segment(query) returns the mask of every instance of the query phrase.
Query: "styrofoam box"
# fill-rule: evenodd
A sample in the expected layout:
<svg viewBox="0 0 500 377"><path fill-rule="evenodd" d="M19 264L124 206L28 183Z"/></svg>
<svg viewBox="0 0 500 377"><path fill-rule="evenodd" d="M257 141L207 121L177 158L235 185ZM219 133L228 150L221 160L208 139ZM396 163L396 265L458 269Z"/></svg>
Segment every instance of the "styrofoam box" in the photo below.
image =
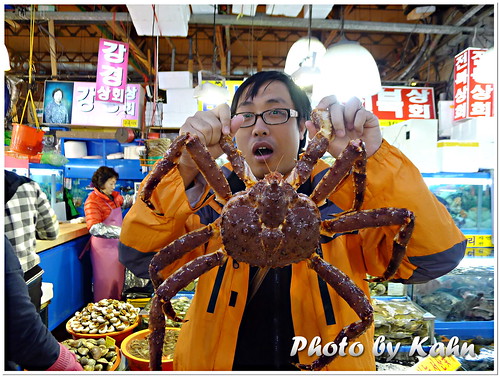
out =
<svg viewBox="0 0 500 377"><path fill-rule="evenodd" d="M495 169L497 162L497 144L495 140L488 141L482 141L478 144L480 145L479 152L479 160L478 164L479 168L484 169Z"/></svg>
<svg viewBox="0 0 500 377"><path fill-rule="evenodd" d="M439 137L443 138L446 137L451 137L451 132L453 125L453 111L454 107L453 105L453 101L438 101L438 112L439 116L438 121L438 125Z"/></svg>
<svg viewBox="0 0 500 377"><path fill-rule="evenodd" d="M167 114L173 112L190 113L194 114L198 109L198 102L194 95L194 88L178 88L174 89L166 89L166 103L163 107L163 112Z"/></svg>
<svg viewBox="0 0 500 377"><path fill-rule="evenodd" d="M168 89L185 88L193 88L193 74L188 71L168 71L166 72L158 72L159 88L164 90Z"/></svg>
<svg viewBox="0 0 500 377"><path fill-rule="evenodd" d="M476 140L480 142L496 140L497 126L496 119L491 117L476 117L457 122L454 123L451 129L451 139L458 140Z"/></svg>
<svg viewBox="0 0 500 377"><path fill-rule="evenodd" d="M389 126L381 127L382 134L385 140L402 151L421 172L426 173L431 173L440 172L437 155L437 148L436 144L438 130L437 132L438 122L434 119L412 119Z"/></svg>
<svg viewBox="0 0 500 377"><path fill-rule="evenodd" d="M441 172L477 172L479 168L479 159L480 145L478 141L451 140L437 141L438 160Z"/></svg>
<svg viewBox="0 0 500 377"><path fill-rule="evenodd" d="M187 118L193 115L193 113L187 113L178 112L174 113L164 113L163 119L162 122L162 127L167 128L179 129L185 122Z"/></svg>

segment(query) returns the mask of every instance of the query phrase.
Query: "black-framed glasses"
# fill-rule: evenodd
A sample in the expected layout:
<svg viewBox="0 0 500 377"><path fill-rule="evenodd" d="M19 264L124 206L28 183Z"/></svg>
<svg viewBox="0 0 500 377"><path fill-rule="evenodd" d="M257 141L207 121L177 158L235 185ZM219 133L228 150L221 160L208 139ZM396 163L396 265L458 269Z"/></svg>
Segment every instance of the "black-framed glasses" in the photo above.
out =
<svg viewBox="0 0 500 377"><path fill-rule="evenodd" d="M299 117L299 112L293 109L277 108L273 109L267 110L261 113L244 112L236 113L232 116L243 115L244 119L243 123L240 128L247 128L255 125L258 117L260 116L264 122L268 125L276 125L286 123L290 118Z"/></svg>

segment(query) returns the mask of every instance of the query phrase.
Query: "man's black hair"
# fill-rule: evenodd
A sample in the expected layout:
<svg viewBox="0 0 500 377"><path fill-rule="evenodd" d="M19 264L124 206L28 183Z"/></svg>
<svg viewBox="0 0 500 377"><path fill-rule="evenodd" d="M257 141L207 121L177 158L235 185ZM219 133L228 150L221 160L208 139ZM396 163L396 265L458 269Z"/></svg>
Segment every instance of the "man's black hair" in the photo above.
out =
<svg viewBox="0 0 500 377"><path fill-rule="evenodd" d="M306 93L294 83L290 76L280 71L263 71L255 74L248 78L240 85L233 98L231 106L231 113L235 114L241 95L248 87L247 98L253 99L257 94L259 90L262 86L270 81L282 81L287 87L295 107L299 114L298 119L297 117L299 123L301 119L308 120L310 119L311 107L310 101ZM300 139L298 154L302 151L306 142L306 136L301 141Z"/></svg>

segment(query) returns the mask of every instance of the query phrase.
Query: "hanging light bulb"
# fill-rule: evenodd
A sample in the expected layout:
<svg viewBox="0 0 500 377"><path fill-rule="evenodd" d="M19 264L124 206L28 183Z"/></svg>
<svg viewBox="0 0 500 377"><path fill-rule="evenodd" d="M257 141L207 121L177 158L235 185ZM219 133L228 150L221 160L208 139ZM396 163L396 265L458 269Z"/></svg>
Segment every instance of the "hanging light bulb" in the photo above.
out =
<svg viewBox="0 0 500 377"><path fill-rule="evenodd" d="M312 86L320 72L317 67L323 56L326 50L325 46L315 37L311 36L312 22L312 5L309 5L309 17L308 36L300 38L291 47L287 55L284 72L292 76L292 78L298 86L304 88Z"/></svg>
<svg viewBox="0 0 500 377"><path fill-rule="evenodd" d="M381 90L381 80L377 65L373 57L369 51L356 42L344 39L328 48L319 65L321 74L316 81L313 87L312 98L313 103L317 103L324 97L332 94L336 95L338 100L345 103L350 97L356 97L363 99L376 94Z"/></svg>
<svg viewBox="0 0 500 377"><path fill-rule="evenodd" d="M326 50L325 46L315 37L302 37L293 44L288 52L285 64L284 72L290 75L292 75L302 67L315 67L320 61Z"/></svg>

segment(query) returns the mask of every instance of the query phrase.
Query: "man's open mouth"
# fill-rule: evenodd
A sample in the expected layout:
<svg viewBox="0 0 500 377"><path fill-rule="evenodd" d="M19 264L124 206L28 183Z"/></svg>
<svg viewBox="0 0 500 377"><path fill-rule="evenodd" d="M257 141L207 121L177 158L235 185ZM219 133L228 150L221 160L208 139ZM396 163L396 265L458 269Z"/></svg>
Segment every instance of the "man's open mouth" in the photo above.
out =
<svg viewBox="0 0 500 377"><path fill-rule="evenodd" d="M255 155L258 156L264 156L269 155L273 153L273 150L267 147L258 147L254 152Z"/></svg>

